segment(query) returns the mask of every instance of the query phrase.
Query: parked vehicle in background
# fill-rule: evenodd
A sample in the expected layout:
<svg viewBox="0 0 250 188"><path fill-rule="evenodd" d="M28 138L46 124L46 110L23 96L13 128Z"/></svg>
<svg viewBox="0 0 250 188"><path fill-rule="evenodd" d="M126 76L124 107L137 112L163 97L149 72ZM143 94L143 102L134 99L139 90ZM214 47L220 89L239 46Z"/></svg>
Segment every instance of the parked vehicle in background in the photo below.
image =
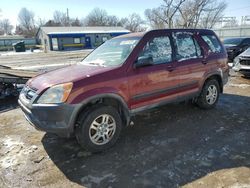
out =
<svg viewBox="0 0 250 188"><path fill-rule="evenodd" d="M250 48L250 38L228 38L223 41L223 42L228 54L228 60L232 62L236 56L237 56L241 53L245 51L249 46Z"/></svg>
<svg viewBox="0 0 250 188"><path fill-rule="evenodd" d="M130 124L131 116L143 111L169 103L191 99L200 107L204 109L212 109L217 103L220 95L223 91L223 86L227 83L229 70L226 51L212 30L170 29L168 30L155 30L144 33L135 33L117 37L106 42L95 50L79 64L46 73L29 80L21 93L19 99L19 103L28 121L40 130L66 136L75 135L79 143L86 149L93 152L102 151L112 146L117 140L123 127Z"/></svg>
<svg viewBox="0 0 250 188"><path fill-rule="evenodd" d="M242 53L234 59L233 68L236 72L239 72L247 77L249 77L250 75L250 48L247 49L247 50Z"/></svg>

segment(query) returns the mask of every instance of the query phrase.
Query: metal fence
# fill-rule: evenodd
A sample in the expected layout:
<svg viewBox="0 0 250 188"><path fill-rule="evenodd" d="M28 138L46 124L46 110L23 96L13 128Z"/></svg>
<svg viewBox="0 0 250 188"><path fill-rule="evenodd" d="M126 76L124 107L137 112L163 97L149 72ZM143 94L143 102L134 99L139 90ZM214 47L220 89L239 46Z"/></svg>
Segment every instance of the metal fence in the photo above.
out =
<svg viewBox="0 0 250 188"><path fill-rule="evenodd" d="M215 33L222 39L226 38L239 37L250 37L250 26L239 26L241 27L226 28L214 29Z"/></svg>

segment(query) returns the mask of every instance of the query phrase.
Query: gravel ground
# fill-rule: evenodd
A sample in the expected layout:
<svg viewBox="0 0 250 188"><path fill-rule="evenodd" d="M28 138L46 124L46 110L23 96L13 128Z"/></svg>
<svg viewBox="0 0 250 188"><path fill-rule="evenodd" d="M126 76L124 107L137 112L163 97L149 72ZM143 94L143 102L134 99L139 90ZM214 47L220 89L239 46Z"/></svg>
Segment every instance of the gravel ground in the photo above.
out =
<svg viewBox="0 0 250 188"><path fill-rule="evenodd" d="M103 187L186 187L190 188L203 187L212 187L250 188L250 80L234 74L225 89L225 93L221 97L216 108L212 110L204 111L190 104L171 104L136 116L134 120L135 125L124 130L117 144L109 150L100 154L91 154L80 148L74 138L70 139L63 139L51 134L46 134L36 130L26 122L14 99L8 99L0 101L0 187Z"/></svg>

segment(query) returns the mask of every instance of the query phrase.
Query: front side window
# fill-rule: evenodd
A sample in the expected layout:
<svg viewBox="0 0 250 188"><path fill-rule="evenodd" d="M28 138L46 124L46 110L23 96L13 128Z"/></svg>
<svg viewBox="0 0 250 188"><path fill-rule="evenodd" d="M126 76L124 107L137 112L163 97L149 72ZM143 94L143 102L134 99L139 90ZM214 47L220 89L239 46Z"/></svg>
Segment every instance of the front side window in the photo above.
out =
<svg viewBox="0 0 250 188"><path fill-rule="evenodd" d="M181 33L175 33L173 37L175 40L177 50L176 57L177 55L177 60L181 61L184 60L197 58L201 57L201 49L197 42L191 34L185 33L183 33L179 32Z"/></svg>
<svg viewBox="0 0 250 188"><path fill-rule="evenodd" d="M207 43L210 49L213 53L218 53L222 52L222 46L221 46L219 41L218 40L216 36L212 35L202 35L203 40Z"/></svg>
<svg viewBox="0 0 250 188"><path fill-rule="evenodd" d="M124 63L127 58L137 44L140 39L140 37L130 37L126 38L115 38L107 41L97 48L82 61L81 64L89 65L94 66L101 66L105 67L118 66Z"/></svg>
<svg viewBox="0 0 250 188"><path fill-rule="evenodd" d="M156 37L149 41L144 47L142 52L140 53L139 58L144 57L152 57L153 61L154 64L158 64L167 63L172 61L172 50L169 37L168 36L164 36L162 37Z"/></svg>

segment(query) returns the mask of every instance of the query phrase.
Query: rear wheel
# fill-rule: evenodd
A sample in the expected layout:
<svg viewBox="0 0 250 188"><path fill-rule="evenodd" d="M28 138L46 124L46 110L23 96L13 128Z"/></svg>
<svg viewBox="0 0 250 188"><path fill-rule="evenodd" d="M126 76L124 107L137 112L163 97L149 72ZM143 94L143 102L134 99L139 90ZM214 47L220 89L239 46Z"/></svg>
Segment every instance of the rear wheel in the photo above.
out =
<svg viewBox="0 0 250 188"><path fill-rule="evenodd" d="M210 109L215 107L218 101L220 92L220 89L218 81L214 79L213 79L206 81L202 89L200 96L198 98L196 104L197 102L198 106L204 109Z"/></svg>
<svg viewBox="0 0 250 188"><path fill-rule="evenodd" d="M79 122L79 126L77 126L76 131L76 136L79 143L82 147L89 151L94 152L100 152L105 150L109 148L114 145L119 137L122 127L122 121L120 116L116 109L110 106L97 106L90 109L86 112L83 115Z"/></svg>

